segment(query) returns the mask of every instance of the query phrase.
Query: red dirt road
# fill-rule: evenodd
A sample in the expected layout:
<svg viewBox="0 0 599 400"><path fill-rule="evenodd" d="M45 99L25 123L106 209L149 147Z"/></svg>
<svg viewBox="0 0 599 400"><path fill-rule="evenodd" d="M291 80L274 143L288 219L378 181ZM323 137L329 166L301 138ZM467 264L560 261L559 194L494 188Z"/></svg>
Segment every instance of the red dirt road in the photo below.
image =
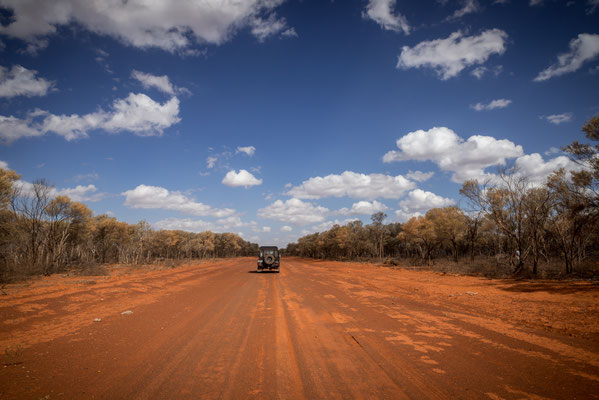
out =
<svg viewBox="0 0 599 400"><path fill-rule="evenodd" d="M53 399L239 399L252 398L309 399L340 398L437 399L590 399L599 397L599 286L589 283L515 282L407 271L357 264L283 258L281 273L254 273L255 258L212 261L159 271L114 269L108 277L48 277L26 285L8 286L0 300L0 398Z"/></svg>

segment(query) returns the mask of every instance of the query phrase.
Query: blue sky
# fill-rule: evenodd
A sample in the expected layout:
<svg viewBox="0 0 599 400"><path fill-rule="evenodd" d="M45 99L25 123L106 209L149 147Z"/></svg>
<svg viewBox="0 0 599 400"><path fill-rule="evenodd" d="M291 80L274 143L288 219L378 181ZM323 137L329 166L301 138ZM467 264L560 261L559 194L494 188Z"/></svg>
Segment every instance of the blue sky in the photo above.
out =
<svg viewBox="0 0 599 400"><path fill-rule="evenodd" d="M564 1L557 0L505 1L278 0L160 2L59 0L40 3L33 0L0 0L0 165L22 174L23 185L43 177L55 185L56 192L86 203L96 214L107 213L132 224L144 218L156 228L237 232L254 243L283 245L305 234L358 218L368 224L372 212L385 211L389 221L402 221L436 207L459 204L458 190L465 179L493 179L498 166L515 164L537 184L555 167L576 168L559 150L559 146L584 138L580 126L599 111L599 4L598 0Z"/></svg>

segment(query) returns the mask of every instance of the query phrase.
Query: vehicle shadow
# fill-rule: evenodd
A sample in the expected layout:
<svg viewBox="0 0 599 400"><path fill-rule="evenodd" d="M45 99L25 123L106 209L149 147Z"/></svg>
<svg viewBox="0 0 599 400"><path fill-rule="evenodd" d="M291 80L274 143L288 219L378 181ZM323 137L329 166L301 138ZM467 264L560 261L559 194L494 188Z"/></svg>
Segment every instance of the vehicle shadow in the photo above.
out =
<svg viewBox="0 0 599 400"><path fill-rule="evenodd" d="M248 273L261 274L275 274L278 272L274 271L263 271L259 272L255 270L249 270Z"/></svg>

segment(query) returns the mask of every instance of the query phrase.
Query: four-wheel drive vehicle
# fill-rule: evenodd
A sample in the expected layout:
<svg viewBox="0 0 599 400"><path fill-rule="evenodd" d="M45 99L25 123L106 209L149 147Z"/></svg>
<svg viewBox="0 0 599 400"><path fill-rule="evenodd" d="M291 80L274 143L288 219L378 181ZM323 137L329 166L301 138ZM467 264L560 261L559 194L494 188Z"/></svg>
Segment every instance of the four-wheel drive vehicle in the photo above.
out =
<svg viewBox="0 0 599 400"><path fill-rule="evenodd" d="M278 248L275 246L262 246L259 253L257 265L257 272L260 272L264 270L270 270L274 271L278 273L280 266L280 256Z"/></svg>

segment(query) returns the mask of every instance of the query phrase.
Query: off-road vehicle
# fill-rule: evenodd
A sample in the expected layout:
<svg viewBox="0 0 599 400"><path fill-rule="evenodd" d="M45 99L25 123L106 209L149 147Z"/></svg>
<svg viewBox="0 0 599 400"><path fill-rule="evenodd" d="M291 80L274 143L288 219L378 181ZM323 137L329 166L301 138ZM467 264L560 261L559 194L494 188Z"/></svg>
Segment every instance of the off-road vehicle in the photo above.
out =
<svg viewBox="0 0 599 400"><path fill-rule="evenodd" d="M257 272L260 272L266 270L274 271L278 273L280 266L280 256L278 248L275 246L263 246L259 248L259 253L257 265Z"/></svg>

